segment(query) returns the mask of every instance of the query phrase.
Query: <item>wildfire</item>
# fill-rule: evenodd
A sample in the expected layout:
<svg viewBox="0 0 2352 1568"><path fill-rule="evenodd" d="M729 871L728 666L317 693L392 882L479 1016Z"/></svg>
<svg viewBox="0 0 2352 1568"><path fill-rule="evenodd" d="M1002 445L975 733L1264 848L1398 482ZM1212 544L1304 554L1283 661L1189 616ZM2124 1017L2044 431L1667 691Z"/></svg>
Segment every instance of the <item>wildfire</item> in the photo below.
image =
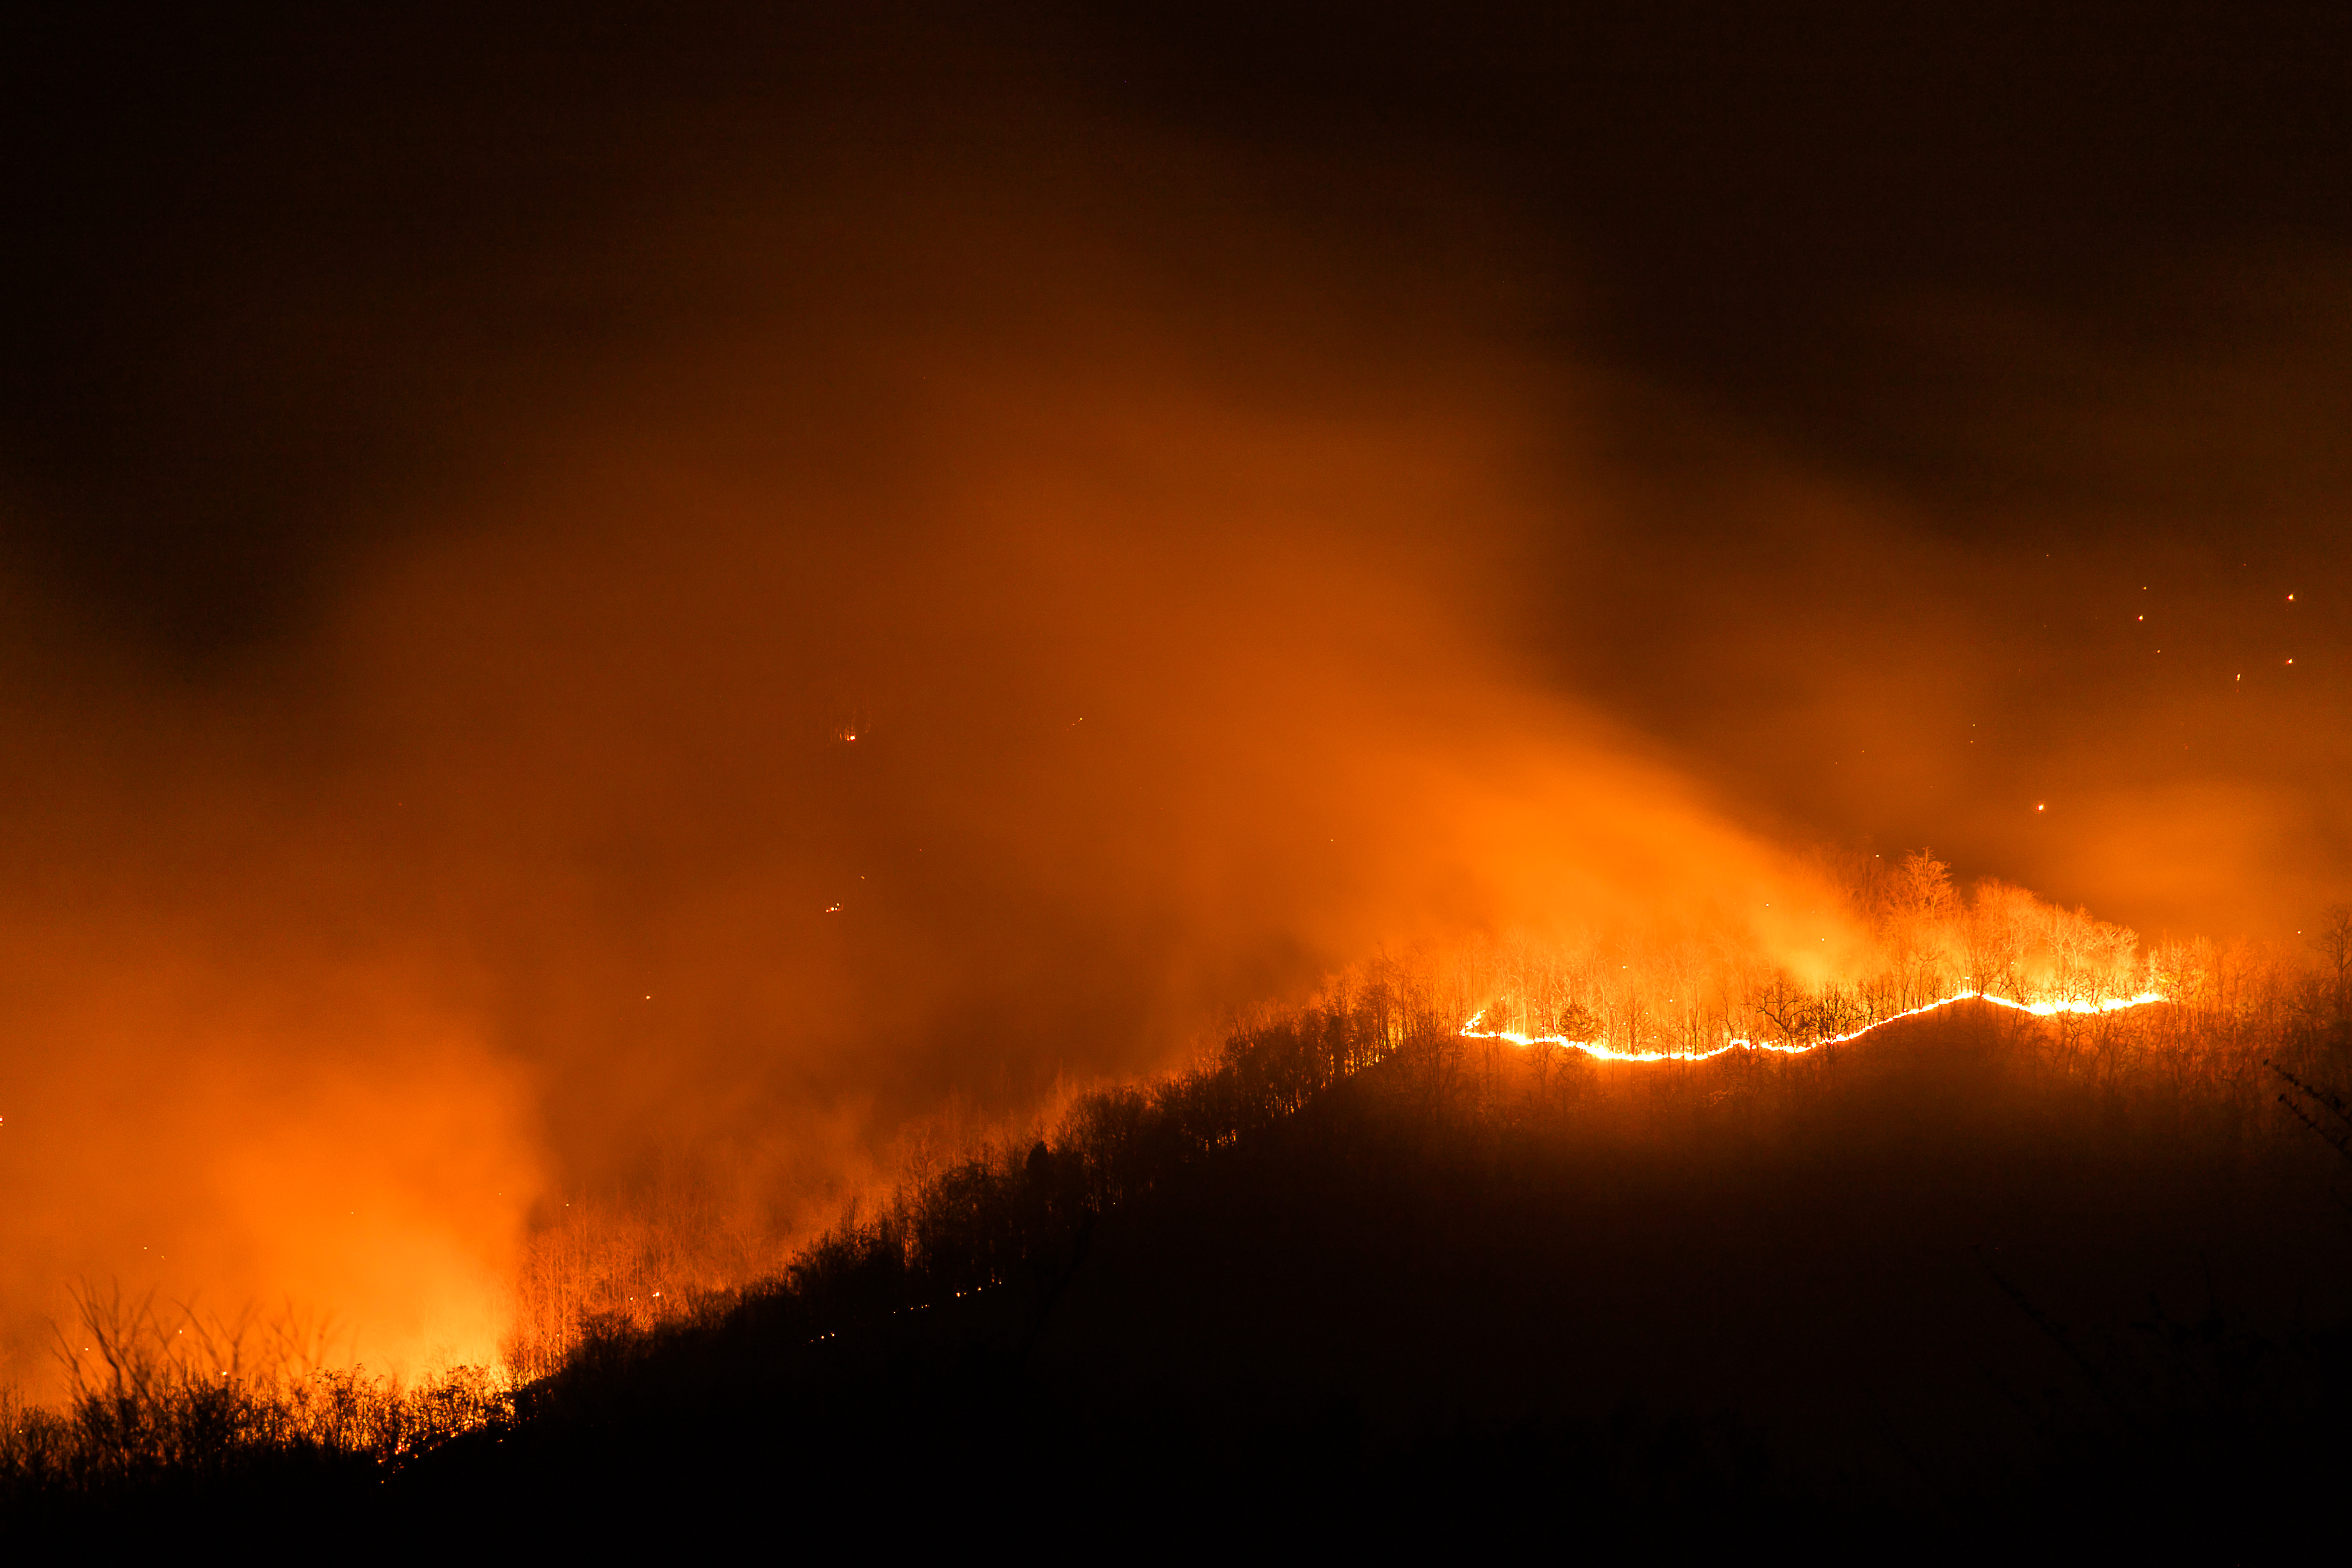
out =
<svg viewBox="0 0 2352 1568"><path fill-rule="evenodd" d="M1855 1040L1889 1024L1974 999L2044 1017L2065 1014L2105 1014L2165 1000L2161 994L2154 991L2093 1002L2069 1000L2028 1003L1971 989L1874 1021L1853 1031L1800 1045L1735 1038L1711 1050L1685 1052L1622 1050L1601 1042L1570 1039L1561 1036L1531 1036L1513 1031L1481 1029L1485 1008L1472 1017L1460 1030L1465 1037L1506 1039L1520 1045L1553 1044L1574 1048L1598 1059L1626 1062L1700 1061L1739 1049L1769 1051L1780 1054L1804 1054L1823 1047Z"/></svg>

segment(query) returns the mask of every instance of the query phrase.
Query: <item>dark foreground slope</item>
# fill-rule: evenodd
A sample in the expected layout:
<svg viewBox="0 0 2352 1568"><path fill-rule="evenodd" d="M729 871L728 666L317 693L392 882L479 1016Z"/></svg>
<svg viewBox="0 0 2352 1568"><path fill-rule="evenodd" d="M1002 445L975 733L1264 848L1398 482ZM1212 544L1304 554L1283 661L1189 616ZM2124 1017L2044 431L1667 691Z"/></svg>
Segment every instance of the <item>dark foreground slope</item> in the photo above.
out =
<svg viewBox="0 0 2352 1568"><path fill-rule="evenodd" d="M2321 1327L2345 1320L2352 1257L2322 1145L2284 1139L2256 1102L2084 1058L2097 1043L1983 1006L1906 1023L1819 1058L1608 1068L1475 1043L1402 1050L1186 1159L1121 1145L1150 1115L1079 1117L1063 1137L871 1230L841 1238L782 1289L657 1343L613 1339L537 1394L534 1420L446 1448L391 1489L423 1509L531 1498L530 1515L670 1530L724 1516L859 1520L880 1535L1173 1542L1246 1525L1312 1540L1547 1528L1569 1549L1637 1549L1727 1535L1898 1531L1958 1543L2019 1527L2229 1538L2289 1519L2337 1464L2340 1354Z"/></svg>
<svg viewBox="0 0 2352 1568"><path fill-rule="evenodd" d="M880 1220L842 1231L775 1285L655 1337L605 1333L521 1399L519 1416L445 1445L390 1474L280 1475L168 1500L162 1515L313 1508L380 1541L677 1545L706 1531L751 1530L780 1546L833 1539L1068 1552L1271 1541L1454 1542L1534 1528L1570 1556L1801 1533L1816 1548L1959 1550L2059 1531L2094 1543L2227 1542L2294 1528L2340 1473L2352 1252L2326 1147L2279 1116L2270 1092L1975 1005L1907 1022L1811 1058L1612 1068L1387 1026L1369 1048L1359 1021L1307 1016L1236 1043L1220 1066L1174 1085L1090 1100L1050 1142L944 1172Z"/></svg>

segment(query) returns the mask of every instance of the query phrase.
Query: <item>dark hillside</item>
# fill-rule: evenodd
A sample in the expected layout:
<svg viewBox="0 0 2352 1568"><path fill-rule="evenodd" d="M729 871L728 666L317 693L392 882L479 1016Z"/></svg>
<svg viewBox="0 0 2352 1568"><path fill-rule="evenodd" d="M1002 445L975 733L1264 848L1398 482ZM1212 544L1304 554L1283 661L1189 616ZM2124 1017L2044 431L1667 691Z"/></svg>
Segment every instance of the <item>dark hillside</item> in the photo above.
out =
<svg viewBox="0 0 2352 1568"><path fill-rule="evenodd" d="M1800 1058L1735 1052L1704 1063L1616 1064L1452 1033L1439 1011L1372 995L1248 1030L1191 1075L1081 1099L1047 1140L989 1151L910 1184L886 1213L840 1228L781 1279L654 1333L604 1327L487 1427L368 1463L302 1451L34 1499L19 1527L147 1520L175 1533L265 1504L276 1518L363 1524L382 1542L676 1547L706 1531L949 1547L1030 1539L1056 1552L1292 1536L1306 1543L1546 1528L1602 1554L1799 1531L1817 1549L1984 1544L2054 1526L2109 1546L2150 1531L2170 1542L2257 1514L2290 1528L2301 1496L2338 1468L2352 1261L2334 1152L2284 1112L2253 1045L2182 1016L2067 1023L1965 1004ZM2305 1079L2342 1068L2328 1036L2291 1031L2270 1043Z"/></svg>
<svg viewBox="0 0 2352 1568"><path fill-rule="evenodd" d="M2211 1444L2271 1477L2338 1356L2301 1330L2345 1319L2352 1255L2322 1145L2282 1139L2265 1103L2081 1072L2058 1026L1977 1005L1905 1023L1813 1058L1608 1067L1483 1042L1421 1040L1218 1145L1181 1152L1179 1097L1162 1097L1156 1158L1131 1146L1155 1120L1142 1100L1112 1096L1084 1108L1055 1146L942 1179L919 1246L883 1221L812 1258L792 1283L697 1331L593 1346L537 1395L535 1420L443 1450L394 1484L418 1502L562 1493L562 1515L619 1522L644 1510L826 1511L852 1500L890 1532L1114 1517L1177 1533L1275 1507L1305 1531L1442 1529L1572 1510L1592 1542L1840 1521L1990 1531L2057 1485L2085 1510L2189 1463L2202 1479L2172 1511L2217 1509ZM1234 1054L1191 1089L1208 1100L1246 1089ZM1122 1128L1134 1189L1097 1203L1120 1169ZM974 1221L961 1237L939 1235L942 1209Z"/></svg>
<svg viewBox="0 0 2352 1568"><path fill-rule="evenodd" d="M1768 1440L1778 1464L1815 1483L1844 1473L1883 1488L2012 1458L2028 1434L2000 1390L2063 1381L2064 1355L2010 1296L2003 1280L2053 1316L2084 1326L2146 1313L2151 1289L2175 1315L2199 1317L2215 1299L2274 1321L2297 1309L2331 1320L2344 1306L2346 1237L2317 1160L2240 1147L2237 1131L2043 1082L2028 1070L2042 1026L1984 1010L1891 1026L1833 1060L1779 1068L1774 1083L1746 1083L1756 1063L1588 1068L1593 1107L1530 1124L1433 1123L1400 1111L1374 1076L1105 1231L1038 1353L1057 1369L1196 1392L1204 1405L1279 1413L1338 1394L1397 1430L1560 1413L1596 1418L1625 1405L1732 1418Z"/></svg>

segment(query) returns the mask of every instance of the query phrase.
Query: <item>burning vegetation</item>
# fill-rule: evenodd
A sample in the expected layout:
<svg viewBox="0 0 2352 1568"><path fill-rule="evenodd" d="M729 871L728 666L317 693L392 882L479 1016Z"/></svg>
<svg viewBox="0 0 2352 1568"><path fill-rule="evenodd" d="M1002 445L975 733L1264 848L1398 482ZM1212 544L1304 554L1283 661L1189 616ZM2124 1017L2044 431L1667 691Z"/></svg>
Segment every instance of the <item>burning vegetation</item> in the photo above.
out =
<svg viewBox="0 0 2352 1568"><path fill-rule="evenodd" d="M1869 942L1861 973L1806 986L1763 955L1748 956L1685 943L1677 951L1632 940L1518 945L1510 955L1489 958L1501 993L1465 1025L1464 1033L1571 1047L1607 1060L1702 1058L1737 1048L1795 1053L1855 1039L1887 1022L1974 998L2045 1016L2101 1016L2164 1000L2193 1005L2229 961L2210 944L2168 944L2161 952L2144 952L2137 933L2041 900L2024 889L1987 879L1964 899L1951 886L1949 868L1921 849L1889 868L1875 855L1849 863L1835 919L1853 911L1867 928ZM2241 953L2257 966L2276 960Z"/></svg>
<svg viewBox="0 0 2352 1568"><path fill-rule="evenodd" d="M909 1473L971 1509L1047 1472L1089 1519L1192 1498L1185 1531L1224 1529L1267 1466L1360 1507L1401 1468L1413 1488L1388 1504L1401 1530L1454 1530L1466 1506L1501 1531L1573 1508L1625 1547L1800 1526L1858 1543L1931 1512L1963 1537L2004 1533L2060 1486L2147 1508L2184 1473L2292 1475L2336 1462L2315 1439L2352 1368L2339 1331L2280 1319L2283 1256L2295 1291L2352 1311L2352 1270L2322 1221L2331 1157L2346 1148L2352 1045L2340 942L2319 955L2186 945L2142 955L2126 933L1992 883L1960 899L1924 851L1888 872L1850 861L1885 962L1859 977L1801 987L1784 971L1711 969L1689 952L1524 942L1360 965L1302 1007L1264 1009L1189 1068L1140 1082L1071 1089L1030 1121L910 1133L894 1182L772 1267L749 1238L725 1246L683 1189L634 1218L591 1206L540 1231L503 1363L404 1382L328 1363L325 1335L83 1294L61 1408L8 1407L0 1492L25 1538L133 1519L176 1530L197 1510L318 1511L430 1537L491 1492L568 1514L613 1486L719 1510L754 1476L780 1475L787 1508L877 1499ZM1789 1299L1781 1248L1829 1249L1852 1300ZM1475 995L1489 1013L1562 1018L1587 1047L1458 1022ZM2197 1255L2202 1305L2165 1285L2135 1319L2126 1299ZM1845 1381L1859 1355L1905 1392L1899 1417ZM1441 1340L1391 1365L1370 1344L1408 1321ZM1784 1051L1725 1049L1718 1033L1759 1017ZM1982 972L2019 990L2005 1005L1943 989ZM2204 1531L2213 1516L2170 1498L2160 1516ZM1487 1289L1512 1303L1514 1329L1488 1317ZM1965 1370L1936 1339L1973 1343Z"/></svg>

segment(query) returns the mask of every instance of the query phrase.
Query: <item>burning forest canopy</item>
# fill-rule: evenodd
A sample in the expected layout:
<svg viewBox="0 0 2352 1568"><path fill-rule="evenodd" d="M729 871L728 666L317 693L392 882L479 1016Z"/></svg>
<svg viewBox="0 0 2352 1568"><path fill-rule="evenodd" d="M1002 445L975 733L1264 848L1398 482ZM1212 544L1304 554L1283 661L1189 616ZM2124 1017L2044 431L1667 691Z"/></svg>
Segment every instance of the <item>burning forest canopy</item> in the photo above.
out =
<svg viewBox="0 0 2352 1568"><path fill-rule="evenodd" d="M1920 180L1882 180L1865 93L1742 174L1753 115L1694 132L1630 76L1554 91L1584 45L1550 37L1541 79L1454 102L1430 79L1376 113L1329 76L1273 97L1193 91L1221 22L977 55L967 33L769 35L741 19L688 46L595 24L558 49L525 29L460 49L276 32L201 70L61 27L13 100L27 233L7 291L20 371L0 408L0 1347L8 1380L46 1392L78 1285L187 1304L206 1323L290 1301L305 1361L414 1373L567 1351L583 1319L770 1276L845 1210L1094 1087L1153 1082L1259 1007L1295 1008L1386 963L1465 1047L1664 1058L1810 1047L1965 994L2023 1004L2116 1071L2252 1083L2264 1046L2323 1051L2346 1016L2347 750L2341 420L2351 251L2325 225L2298 227L2290 160L2262 211L2168 229L2208 165L2137 120L2160 173L2122 181L2094 137L2043 169L1902 122ZM1748 108L1788 106L1731 45L1685 65Z"/></svg>

